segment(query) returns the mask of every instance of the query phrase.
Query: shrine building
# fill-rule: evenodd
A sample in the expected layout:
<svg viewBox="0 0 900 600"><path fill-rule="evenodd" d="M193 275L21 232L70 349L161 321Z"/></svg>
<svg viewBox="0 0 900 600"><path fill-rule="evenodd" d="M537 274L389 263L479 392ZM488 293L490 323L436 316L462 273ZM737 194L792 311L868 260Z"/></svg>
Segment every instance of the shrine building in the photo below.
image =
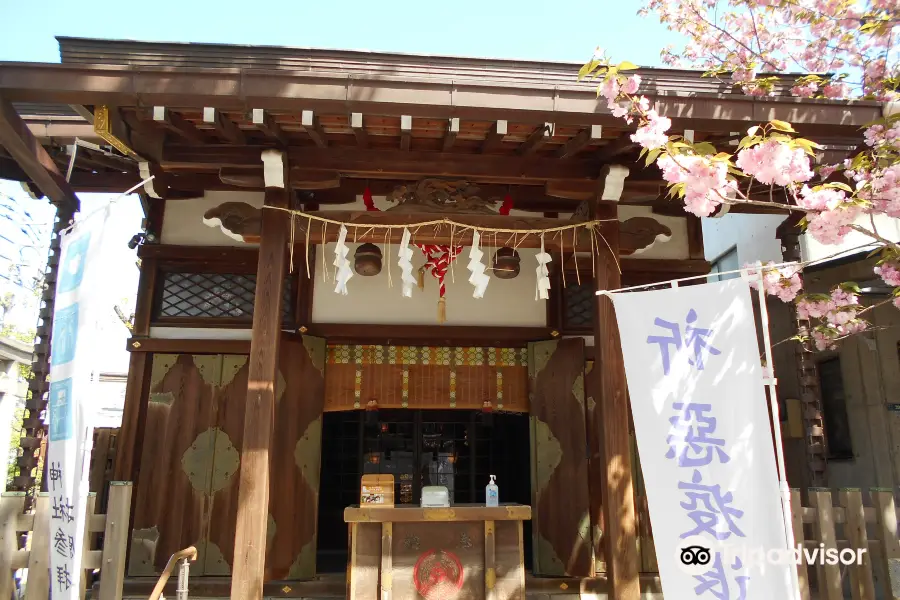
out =
<svg viewBox="0 0 900 600"><path fill-rule="evenodd" d="M440 575L473 597L522 598L524 594L659 588L642 474L634 442L614 308L594 292L708 273L700 221L669 196L658 168L645 166L627 124L611 115L591 82L577 81L578 64L287 48L59 38L62 64L0 62L0 178L16 180L57 206L61 230L79 207L78 192L120 193L137 184L146 217L136 241L141 272L122 425L116 436L112 479L135 485L124 596L146 598L172 553L193 544L200 553L190 572L191 597L420 597L441 597L423 589L431 535L442 540ZM834 162L862 143L861 125L881 117L881 104L793 98L780 86L772 97L746 97L727 82L694 71L640 68L641 91L684 138L733 147L749 126L779 118L825 146L823 160ZM484 507L489 476L496 476L500 502L515 504L506 514L446 512L434 521L466 521L456 529L440 529L445 523L406 523L395 514L393 528L367 529L373 514L345 510L359 503L363 475L391 475L396 509L418 506L424 488L446 487L451 507ZM38 369L28 406L22 473L36 467L47 385ZM47 356L54 293L47 291L37 357ZM777 207L737 206L732 211L776 211ZM788 376L779 390L797 395ZM26 490L30 476L20 474L15 484Z"/></svg>

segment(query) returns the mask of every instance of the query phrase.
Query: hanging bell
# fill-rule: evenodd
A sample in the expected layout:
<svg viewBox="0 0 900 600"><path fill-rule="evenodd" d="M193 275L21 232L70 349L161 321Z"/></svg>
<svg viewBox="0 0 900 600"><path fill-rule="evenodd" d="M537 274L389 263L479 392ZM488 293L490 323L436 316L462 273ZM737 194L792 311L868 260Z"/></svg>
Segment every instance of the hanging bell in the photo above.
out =
<svg viewBox="0 0 900 600"><path fill-rule="evenodd" d="M496 252L493 259L493 272L496 277L502 279L512 279L518 276L520 272L520 257L515 249L508 247L501 247Z"/></svg>
<svg viewBox="0 0 900 600"><path fill-rule="evenodd" d="M356 251L354 257L354 266L356 273L362 276L374 276L379 274L382 268L382 251L374 244L370 243L366 243L359 246Z"/></svg>

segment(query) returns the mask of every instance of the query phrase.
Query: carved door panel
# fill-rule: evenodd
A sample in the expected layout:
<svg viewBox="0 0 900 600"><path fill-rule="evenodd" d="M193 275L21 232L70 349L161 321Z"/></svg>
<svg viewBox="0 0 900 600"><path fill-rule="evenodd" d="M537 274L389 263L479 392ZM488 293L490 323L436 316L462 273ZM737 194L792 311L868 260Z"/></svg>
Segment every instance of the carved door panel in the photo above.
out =
<svg viewBox="0 0 900 600"><path fill-rule="evenodd" d="M321 443L321 419L324 402L324 385L325 339L306 336L289 337L286 333L282 338L275 392L275 415L270 460L270 486L265 579L307 579L315 576L315 548ZM221 448L232 447L236 449L236 458L232 461L230 451L216 460L212 489L212 502L206 569L208 575L229 575L233 566L235 530L239 497L239 455L242 444L247 384L247 356L226 357L223 362L223 383L217 394L216 426ZM224 381L232 372L231 381Z"/></svg>
<svg viewBox="0 0 900 600"><path fill-rule="evenodd" d="M215 355L153 354L140 468L137 481L129 572L131 576L152 575L161 572L172 553L204 539L209 520L210 466L216 443L215 432L210 430L215 409L214 396L221 372L221 357ZM204 574L202 561L193 571L199 575Z"/></svg>
<svg viewBox="0 0 900 600"><path fill-rule="evenodd" d="M589 508L584 370L584 340L579 338L529 343L529 365L532 483L532 497L533 571L537 576L590 576L592 566L592 546Z"/></svg>

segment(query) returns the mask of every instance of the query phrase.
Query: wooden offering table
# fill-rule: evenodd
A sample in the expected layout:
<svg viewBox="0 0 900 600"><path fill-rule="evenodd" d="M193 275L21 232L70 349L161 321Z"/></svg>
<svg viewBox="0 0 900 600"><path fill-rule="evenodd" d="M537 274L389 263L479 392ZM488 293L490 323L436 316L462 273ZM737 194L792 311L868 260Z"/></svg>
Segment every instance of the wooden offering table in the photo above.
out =
<svg viewBox="0 0 900 600"><path fill-rule="evenodd" d="M444 508L353 506L345 509L345 521L350 524L351 543L347 598L354 600L401 600L411 599L439 600L466 599L501 600L525 598L525 578L522 521L531 519L531 506L508 504L492 507L481 505L463 504Z"/></svg>

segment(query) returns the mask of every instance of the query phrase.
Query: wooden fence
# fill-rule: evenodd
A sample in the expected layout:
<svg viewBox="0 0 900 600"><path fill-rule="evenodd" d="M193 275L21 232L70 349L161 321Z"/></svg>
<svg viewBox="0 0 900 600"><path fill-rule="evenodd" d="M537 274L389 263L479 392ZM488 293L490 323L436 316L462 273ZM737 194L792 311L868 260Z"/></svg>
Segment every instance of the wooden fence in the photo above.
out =
<svg viewBox="0 0 900 600"><path fill-rule="evenodd" d="M791 490L792 524L795 537L795 546L801 544L811 551L821 547L843 549L867 549L861 564L848 566L821 564L798 566L802 600L842 600L847 597L857 600L900 600L900 541L898 537L898 522L893 489L871 488L866 495L859 489L841 489L835 497L829 488L810 488L808 492L809 506L802 506L800 490ZM642 573L649 574L659 573L643 481L638 477L636 498L639 559Z"/></svg>
<svg viewBox="0 0 900 600"><path fill-rule="evenodd" d="M50 587L49 562L51 540L50 527L50 496L42 493L36 500L33 513L23 514L25 499L23 494L3 494L0 498L0 599L11 599L14 588L13 572L26 567L28 571L25 600L48 600ZM81 597L84 598L86 585L91 580L86 576L100 568L99 597L103 600L120 600L124 575L132 491L131 482L115 482L110 485L107 514L94 514L96 495L90 494L86 508L87 520L82 565L85 571L82 581ZM22 534L28 534L26 549L19 549L19 540ZM98 538L98 534L102 534L102 548Z"/></svg>
<svg viewBox="0 0 900 600"><path fill-rule="evenodd" d="M893 489L871 488L868 494L870 506L864 505L864 497L861 489L842 489L837 493L837 506L829 488L809 488L808 493L810 507L802 507L799 490L792 490L792 524L796 542L811 550L819 547L845 549L868 549L862 556L862 563L846 566L822 564L810 565L803 564L798 567L802 600L810 600L811 579L815 578L818 600L842 600L846 589L853 600L876 600L876 584L882 593L878 597L888 599L900 599L900 543L897 536L897 516Z"/></svg>

